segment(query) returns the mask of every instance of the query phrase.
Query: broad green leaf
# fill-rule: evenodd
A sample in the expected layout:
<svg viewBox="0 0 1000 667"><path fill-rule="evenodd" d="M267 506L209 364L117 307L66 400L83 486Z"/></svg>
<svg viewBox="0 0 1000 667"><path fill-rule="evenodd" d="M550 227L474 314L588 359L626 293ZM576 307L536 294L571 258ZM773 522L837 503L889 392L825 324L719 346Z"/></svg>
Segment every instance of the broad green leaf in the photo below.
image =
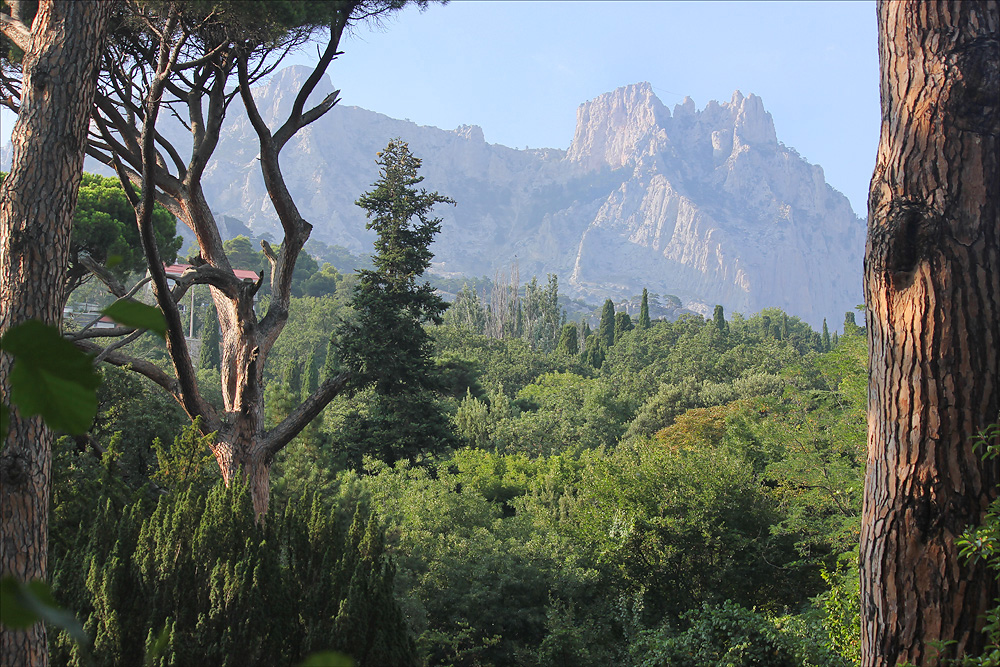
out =
<svg viewBox="0 0 1000 667"><path fill-rule="evenodd" d="M166 329L166 323L161 311L154 307L129 299L119 299L101 312L122 325L142 329L148 329L165 339Z"/></svg>
<svg viewBox="0 0 1000 667"><path fill-rule="evenodd" d="M37 579L29 582L22 592L24 601L46 623L65 630L78 642L86 644L87 638L82 626L72 611L60 607L53 597L47 584Z"/></svg>
<svg viewBox="0 0 1000 667"><path fill-rule="evenodd" d="M12 576L5 576L0 582L0 623L9 628L16 629L24 629L29 628L39 620L37 616L21 602L20 592L22 587Z"/></svg>
<svg viewBox="0 0 1000 667"><path fill-rule="evenodd" d="M25 417L40 415L50 428L75 434L87 432L97 411L96 390L101 381L93 366L92 358L61 336L56 328L37 321L28 321L12 328L0 340L0 347L14 357L15 361L10 377L10 399Z"/></svg>
<svg viewBox="0 0 1000 667"><path fill-rule="evenodd" d="M90 428L97 410L98 403L95 390L82 385L75 380L60 377L43 368L19 362L15 364L10 376L12 398L24 416L41 415L44 421L51 429L73 434L84 433Z"/></svg>
<svg viewBox="0 0 1000 667"><path fill-rule="evenodd" d="M298 667L354 667L355 663L351 657L341 653L330 651L324 651L311 654Z"/></svg>
<svg viewBox="0 0 1000 667"><path fill-rule="evenodd" d="M25 584L19 582L11 576L6 576L0 583L0 621L9 628L22 629L29 628L40 620L65 630L78 642L86 643L87 638L80 623L73 613L59 606L52 596L49 588L44 582L35 580Z"/></svg>

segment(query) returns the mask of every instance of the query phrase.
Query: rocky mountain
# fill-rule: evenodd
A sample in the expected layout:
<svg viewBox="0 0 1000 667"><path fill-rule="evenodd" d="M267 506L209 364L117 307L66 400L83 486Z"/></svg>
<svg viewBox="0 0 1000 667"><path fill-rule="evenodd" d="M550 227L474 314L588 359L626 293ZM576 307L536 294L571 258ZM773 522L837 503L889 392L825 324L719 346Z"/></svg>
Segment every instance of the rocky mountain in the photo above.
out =
<svg viewBox="0 0 1000 667"><path fill-rule="evenodd" d="M817 326L826 316L833 324L862 300L861 273L865 228L845 197L825 183L823 171L778 141L772 119L759 97L736 92L728 103L710 102L700 111L689 97L671 111L655 96L649 84L639 82L602 95L578 107L575 136L568 150L519 150L486 143L480 127L463 126L451 131L414 124L355 107L338 105L317 122L301 131L283 151L282 167L304 217L314 225L313 238L358 253L370 252L373 235L365 230L364 212L353 203L377 179L376 154L392 137L402 137L423 163L424 186L456 199L456 207L438 207L444 228L434 246L434 272L448 276L491 276L517 262L522 278L557 273L562 291L597 303L607 297L620 301L643 291L680 297L686 307L706 313L716 304L748 314L775 305ZM237 103L233 103L214 161L205 176L206 192L216 214L238 219L259 235L281 236L259 172L255 135ZM275 74L257 98L268 101L261 113L274 128L289 107L306 70L290 67ZM317 101L333 89L326 79L312 97Z"/></svg>

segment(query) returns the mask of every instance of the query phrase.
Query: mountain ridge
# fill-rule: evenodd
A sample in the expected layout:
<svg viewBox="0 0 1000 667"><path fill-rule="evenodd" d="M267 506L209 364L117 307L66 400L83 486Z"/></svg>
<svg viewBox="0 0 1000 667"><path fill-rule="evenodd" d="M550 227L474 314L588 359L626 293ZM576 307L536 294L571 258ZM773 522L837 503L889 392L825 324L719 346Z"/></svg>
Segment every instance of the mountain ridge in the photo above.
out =
<svg viewBox="0 0 1000 667"><path fill-rule="evenodd" d="M467 124L448 131L341 104L291 139L282 154L282 170L303 216L314 225L312 238L359 253L369 253L373 235L365 229L364 212L353 203L377 178L376 155L393 136L402 138L423 162L424 185L458 201L455 207L439 207L443 230L434 244L433 272L446 276L491 276L517 262L522 276L558 274L562 291L575 298L624 300L648 288L651 293L678 295L687 307L706 314L718 303L730 312L754 313L766 307L779 307L818 327L824 318L838 318L862 300L861 273L865 228L845 197L826 183L822 167L810 164L778 140L772 118L757 95L736 91L728 102L711 101L700 110L689 97L670 109L657 98L650 84L642 81L600 95L578 106L574 136L567 149L517 149L486 142L481 127ZM281 236L257 166L257 140L241 107L233 104L203 183L214 213L242 220L257 235ZM281 121L308 69L293 66L276 72L258 92L262 115L272 128ZM313 105L335 89L326 76L309 99Z"/></svg>

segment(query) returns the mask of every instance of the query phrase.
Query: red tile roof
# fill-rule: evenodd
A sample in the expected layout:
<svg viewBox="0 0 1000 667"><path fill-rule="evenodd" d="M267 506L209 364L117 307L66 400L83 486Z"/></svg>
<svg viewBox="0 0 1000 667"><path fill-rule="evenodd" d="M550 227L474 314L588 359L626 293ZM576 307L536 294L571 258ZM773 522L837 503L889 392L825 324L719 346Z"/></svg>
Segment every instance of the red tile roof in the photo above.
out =
<svg viewBox="0 0 1000 667"><path fill-rule="evenodd" d="M165 267L165 271L168 276L180 277L187 269L191 268L191 264L175 264ZM249 279L255 282L260 278L257 273L250 270L234 269L235 276L240 279Z"/></svg>

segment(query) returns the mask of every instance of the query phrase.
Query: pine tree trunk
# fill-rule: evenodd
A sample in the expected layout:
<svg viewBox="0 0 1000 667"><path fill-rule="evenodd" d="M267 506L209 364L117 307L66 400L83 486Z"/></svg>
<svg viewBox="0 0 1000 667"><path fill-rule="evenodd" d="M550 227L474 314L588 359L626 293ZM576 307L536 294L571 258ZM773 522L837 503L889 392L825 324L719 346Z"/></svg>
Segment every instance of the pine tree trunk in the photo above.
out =
<svg viewBox="0 0 1000 667"><path fill-rule="evenodd" d="M112 9L111 3L53 1L40 3L23 63L22 106L12 134L13 154L11 170L0 191L0 333L31 318L55 325L60 324L63 283L68 262L70 234L82 171L86 136L104 30ZM52 434L38 418L23 419L12 409L10 429L0 460L0 571L21 580L44 579L47 573L47 538ZM45 626L38 624L29 630L16 632L0 627L0 663L6 667L47 664ZM11 358L0 354L0 387L7 404Z"/></svg>
<svg viewBox="0 0 1000 667"><path fill-rule="evenodd" d="M1000 129L997 2L880 2L878 8L882 126L877 163L871 186L865 272L870 358L868 461L861 546L862 590L862 645L863 665L938 664L931 641L952 641L957 654L977 655L984 647L983 615L998 595L997 578L981 565L971 565L960 559L955 541L967 527L980 524L1000 478L996 461L984 462L972 446L975 434L998 418L1000 395L1000 243L998 144Z"/></svg>
<svg viewBox="0 0 1000 667"><path fill-rule="evenodd" d="M263 381L263 362L279 332L266 336L259 326L254 312L253 293L243 290L235 301L213 291L222 332L220 349L221 353L222 390L225 410L221 429L213 450L227 486L240 476L247 481L258 520L262 520L269 507L269 473L273 455L267 448L265 433Z"/></svg>

